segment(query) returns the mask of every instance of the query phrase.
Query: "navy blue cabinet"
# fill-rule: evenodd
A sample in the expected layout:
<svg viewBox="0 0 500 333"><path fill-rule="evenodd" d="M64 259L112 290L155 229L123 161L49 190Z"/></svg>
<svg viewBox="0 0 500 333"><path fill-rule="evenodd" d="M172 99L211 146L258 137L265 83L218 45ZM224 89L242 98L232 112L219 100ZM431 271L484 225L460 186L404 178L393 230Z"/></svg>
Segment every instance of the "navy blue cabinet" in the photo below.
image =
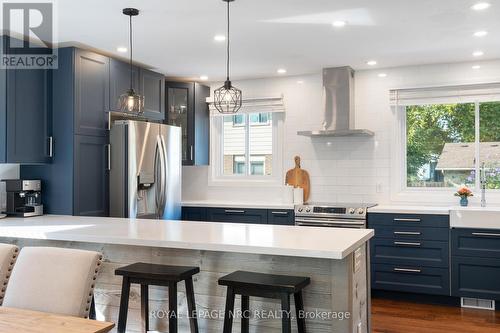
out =
<svg viewBox="0 0 500 333"><path fill-rule="evenodd" d="M74 76L74 85L75 89L74 96L74 107L75 119L75 133L81 135L85 135L104 136L108 135L107 112L109 108L109 58L92 52L74 48L71 48L73 54L74 66L66 68L67 70L72 71ZM59 93L56 98L64 98Z"/></svg>
<svg viewBox="0 0 500 333"><path fill-rule="evenodd" d="M263 224L267 224L267 210L263 209L251 209L229 208L207 208L207 220L213 222L223 222L242 223Z"/></svg>
<svg viewBox="0 0 500 333"><path fill-rule="evenodd" d="M109 210L109 177L108 166L109 168L108 153L109 146L107 137L91 136L85 136L75 135L74 140L74 215L85 216L108 216Z"/></svg>
<svg viewBox="0 0 500 333"><path fill-rule="evenodd" d="M53 158L51 164L40 166L23 165L20 170L22 178L41 179L44 190L43 201L45 212L55 214L104 216L108 215L108 195L107 190L108 182L107 157L108 141L106 119L106 113L109 108L109 59L99 54L74 48L61 48L58 55L58 69L52 71L52 100Z"/></svg>
<svg viewBox="0 0 500 333"><path fill-rule="evenodd" d="M165 78L162 74L141 68L139 75L139 92L144 95L145 100L144 105L144 117L153 120L158 120L163 121L165 118Z"/></svg>
<svg viewBox="0 0 500 333"><path fill-rule="evenodd" d="M400 214L368 213L368 228L374 229L376 235L370 242L372 270L371 275L373 289L441 295L450 295L449 256L449 215L413 214Z"/></svg>
<svg viewBox="0 0 500 333"><path fill-rule="evenodd" d="M267 222L268 224L279 225L293 225L295 224L294 217L294 210L288 210L275 209L271 210L268 210Z"/></svg>
<svg viewBox="0 0 500 333"><path fill-rule="evenodd" d="M182 207L182 220L193 221L207 221L207 208L203 207Z"/></svg>
<svg viewBox="0 0 500 333"><path fill-rule="evenodd" d="M453 296L500 300L500 230L480 229L466 229L456 228L451 230L451 249L452 253L451 278L452 276L451 288Z"/></svg>
<svg viewBox="0 0 500 333"><path fill-rule="evenodd" d="M109 99L109 105L110 111L116 112L120 111L119 103L119 99L121 95L125 93L130 88L131 76L132 74L132 87L137 91L139 91L139 68L133 65L131 70L130 64L119 60L114 59L110 59Z"/></svg>
<svg viewBox="0 0 500 333"><path fill-rule="evenodd" d="M209 112L206 98L210 96L210 87L195 83L170 81L166 83L166 115L165 124L182 127L182 157L183 165L209 165Z"/></svg>
<svg viewBox="0 0 500 333"><path fill-rule="evenodd" d="M49 70L41 69L11 69L7 70L0 70L0 163L50 163L51 145L51 100L50 96L51 80L51 74ZM7 37L3 37L1 42L7 42Z"/></svg>

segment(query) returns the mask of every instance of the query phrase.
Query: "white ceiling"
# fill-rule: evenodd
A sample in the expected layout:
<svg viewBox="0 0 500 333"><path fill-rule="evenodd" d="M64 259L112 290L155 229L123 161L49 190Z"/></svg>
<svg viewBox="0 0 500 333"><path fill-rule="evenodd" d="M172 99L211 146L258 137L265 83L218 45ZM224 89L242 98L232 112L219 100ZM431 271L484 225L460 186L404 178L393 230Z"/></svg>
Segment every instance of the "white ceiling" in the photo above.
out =
<svg viewBox="0 0 500 333"><path fill-rule="evenodd" d="M479 49L485 52L484 59L500 58L500 0L486 0L492 4L491 8L481 12L472 11L469 7L480 0L246 0L236 0L232 5L232 75L235 79L276 76L277 68L286 68L289 75L317 72L324 67L349 65L356 69L368 68L366 60L377 59L379 68L406 65L466 61L473 60L472 52ZM122 8L131 6L141 10L141 15L134 19L134 47L135 59L171 76L194 77L207 74L210 80L223 79L225 69L225 44L214 42L213 36L225 32L225 3L221 0L84 0L58 0L58 33L60 42L79 42L104 51L117 54L117 46L128 46L128 18L121 13ZM344 29L333 28L331 22L335 20L344 20L349 23ZM483 38L472 37L476 30L489 30L489 35Z"/></svg>

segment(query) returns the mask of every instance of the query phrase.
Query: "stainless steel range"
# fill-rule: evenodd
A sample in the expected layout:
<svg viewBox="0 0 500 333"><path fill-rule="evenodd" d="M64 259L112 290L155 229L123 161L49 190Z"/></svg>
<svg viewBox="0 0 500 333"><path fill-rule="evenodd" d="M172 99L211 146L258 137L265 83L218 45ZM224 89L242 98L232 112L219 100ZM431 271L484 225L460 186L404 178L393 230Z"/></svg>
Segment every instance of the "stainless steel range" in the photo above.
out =
<svg viewBox="0 0 500 333"><path fill-rule="evenodd" d="M311 204L295 205L295 225L302 226L328 227L347 228L366 228L366 221L367 209L376 205L377 204L341 203L330 204L324 203L309 203Z"/></svg>

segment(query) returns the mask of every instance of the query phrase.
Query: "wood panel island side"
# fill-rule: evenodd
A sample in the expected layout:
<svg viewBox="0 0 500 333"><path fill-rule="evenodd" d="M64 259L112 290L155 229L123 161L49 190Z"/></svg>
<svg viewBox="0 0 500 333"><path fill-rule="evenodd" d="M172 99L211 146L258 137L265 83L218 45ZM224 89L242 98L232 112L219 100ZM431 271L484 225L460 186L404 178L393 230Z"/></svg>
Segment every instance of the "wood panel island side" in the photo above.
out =
<svg viewBox="0 0 500 333"><path fill-rule="evenodd" d="M373 236L373 231L368 229L348 229L177 221L167 221L47 215L33 218L7 218L0 221L0 242L15 244L19 246L52 246L93 250L103 252L104 264L96 283L95 295L97 319L117 322L122 278L113 274L116 268L137 262L200 267L201 272L193 277L200 332L221 333L222 328L226 288L217 284L218 278L233 271L240 270L277 274L307 276L311 278L311 284L304 289L304 301L307 331L314 333L348 333L369 332L369 266L367 252L367 243ZM261 298L250 298L250 332L281 333L280 306L279 301ZM166 288L161 287L150 287L150 312L151 330L168 331L168 301ZM129 318L126 332L141 332L140 303L140 286L133 285L129 307ZM189 332L184 284L179 284L178 304L179 308L179 332ZM232 332L240 332L239 318L235 318ZM239 297L236 298L235 310L239 309ZM296 332L296 323L293 322L292 332Z"/></svg>

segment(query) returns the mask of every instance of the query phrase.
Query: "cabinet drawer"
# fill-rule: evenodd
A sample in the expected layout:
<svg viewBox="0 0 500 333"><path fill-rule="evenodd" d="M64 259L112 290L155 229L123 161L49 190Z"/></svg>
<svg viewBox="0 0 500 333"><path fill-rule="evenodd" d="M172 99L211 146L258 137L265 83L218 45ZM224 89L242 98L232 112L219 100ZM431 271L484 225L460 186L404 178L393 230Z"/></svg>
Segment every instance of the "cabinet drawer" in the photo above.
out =
<svg viewBox="0 0 500 333"><path fill-rule="evenodd" d="M207 208L203 207L182 207L182 220L193 221L206 221L207 219Z"/></svg>
<svg viewBox="0 0 500 333"><path fill-rule="evenodd" d="M272 210L268 210L268 224L281 225L294 225L294 211L292 210L283 210L276 209Z"/></svg>
<svg viewBox="0 0 500 333"><path fill-rule="evenodd" d="M267 224L267 210L263 209L251 209L229 208L207 208L207 220L214 222L221 222L244 223Z"/></svg>
<svg viewBox="0 0 500 333"><path fill-rule="evenodd" d="M500 230L484 229L459 229L451 229L452 255L481 257L492 258L500 258Z"/></svg>
<svg viewBox="0 0 500 333"><path fill-rule="evenodd" d="M448 269L442 268L436 268L402 265L396 265L374 264L372 267L372 288L377 289L395 291L419 293L442 295L450 295L449 273Z"/></svg>
<svg viewBox="0 0 500 333"><path fill-rule="evenodd" d="M374 263L392 264L399 265L407 265L429 267L441 267L445 268L449 266L449 255L448 242L419 240L403 240L381 239L373 239L371 242L371 249L372 259Z"/></svg>
<svg viewBox="0 0 500 333"><path fill-rule="evenodd" d="M375 226L380 225L405 226L410 227L436 227L449 228L449 216L447 215L414 214L397 214L375 213L369 213L367 218L369 227L372 228Z"/></svg>
<svg viewBox="0 0 500 333"><path fill-rule="evenodd" d="M401 226L374 225L373 228L375 231L375 238L388 238L398 240L427 240L444 241L448 242L449 238L449 229L445 228L416 227Z"/></svg>
<svg viewBox="0 0 500 333"><path fill-rule="evenodd" d="M490 258L458 257L452 256L452 263L451 267L452 273L452 296L469 297L500 300L500 259Z"/></svg>

